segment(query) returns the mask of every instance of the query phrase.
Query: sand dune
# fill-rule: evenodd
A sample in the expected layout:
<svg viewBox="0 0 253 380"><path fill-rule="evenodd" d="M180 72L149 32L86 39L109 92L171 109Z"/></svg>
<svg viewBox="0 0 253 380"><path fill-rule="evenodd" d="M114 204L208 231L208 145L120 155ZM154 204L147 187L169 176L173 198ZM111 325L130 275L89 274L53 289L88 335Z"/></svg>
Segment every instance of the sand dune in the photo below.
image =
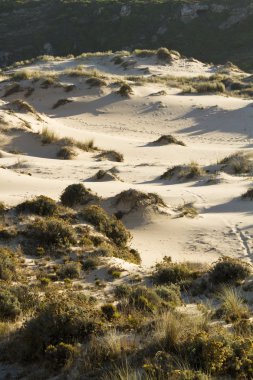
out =
<svg viewBox="0 0 253 380"><path fill-rule="evenodd" d="M70 183L82 182L104 198L114 197L122 191L133 189L146 193L157 193L167 205L169 212L165 214L149 213L144 220L138 209L123 219L133 235L132 246L139 249L144 266L151 266L165 255L171 255L175 261L191 261L212 262L222 255L231 255L252 261L253 243L252 202L241 200L240 196L252 183L252 172L239 175L222 173L215 176L217 164L221 159L239 150L251 153L253 146L253 129L252 125L253 109L251 100L221 95L192 94L182 95L181 90L161 83L145 83L139 84L129 80L134 93L127 99L116 93L119 86L116 82L130 76L175 76L194 77L200 75L207 77L218 71L216 67L185 59L175 59L172 65L160 65L152 58L139 59L126 70L114 64L110 57L73 59L54 62L41 62L25 67L27 71L36 71L64 73L61 83L76 85L70 93L65 93L64 87L41 88L40 82L33 82L27 79L20 81L23 88L33 86L34 90L29 97L25 98L25 91L18 92L2 99L0 104L1 132L0 148L2 153L1 170L0 200L12 205L35 195L44 194L58 199L63 189ZM112 162L108 159L98 160L98 152L85 152L79 149L74 160L57 160L57 143L42 145L39 133L46 127L60 138L73 138L79 141L93 140L100 150L113 150L123 154L123 162ZM211 166L213 171L202 178L163 180L159 177L168 169L176 165L190 164L193 160L203 167ZM68 76L65 70L74 68L81 64L87 71L95 69L107 75L107 85L100 88L88 86L85 78ZM5 106L18 99L24 99L42 116L38 119L35 114L18 111L8 112ZM186 146L172 144L164 145L149 144L161 136L172 134L183 141ZM179 217L176 207L192 203L199 214L194 218ZM117 169L117 177L98 181L95 176L99 170L108 171L114 165ZM70 102L53 109L58 100L69 98ZM5 81L0 88L2 97L6 86ZM19 127L26 121L26 127Z"/></svg>

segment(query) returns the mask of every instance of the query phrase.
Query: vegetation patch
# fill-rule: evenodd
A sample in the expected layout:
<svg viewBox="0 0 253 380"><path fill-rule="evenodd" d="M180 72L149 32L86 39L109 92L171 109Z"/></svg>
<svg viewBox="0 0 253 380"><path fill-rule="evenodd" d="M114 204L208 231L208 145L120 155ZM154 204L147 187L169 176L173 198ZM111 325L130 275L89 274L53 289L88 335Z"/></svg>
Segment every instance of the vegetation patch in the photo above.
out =
<svg viewBox="0 0 253 380"><path fill-rule="evenodd" d="M164 135L160 137L151 144L156 145L165 145L174 144L178 145L185 146L185 143L183 141L179 140L173 136L171 135Z"/></svg>
<svg viewBox="0 0 253 380"><path fill-rule="evenodd" d="M70 146L63 146L58 150L57 154L57 158L58 158L66 160L70 160L74 159L77 155L77 154L74 149Z"/></svg>
<svg viewBox="0 0 253 380"><path fill-rule="evenodd" d="M242 196L243 199L246 199L253 200L253 188L251 188L247 190Z"/></svg>
<svg viewBox="0 0 253 380"><path fill-rule="evenodd" d="M107 160L115 162L122 162L124 161L124 157L121 153L111 150L108 151L104 151L97 155L97 159L100 160Z"/></svg>
<svg viewBox="0 0 253 380"><path fill-rule="evenodd" d="M192 162L188 165L180 165L174 166L170 168L164 173L161 175L160 179L170 180L174 177L178 178L180 180L191 180L199 178L204 176L206 173L199 165L199 164L195 162Z"/></svg>
<svg viewBox="0 0 253 380"><path fill-rule="evenodd" d="M99 196L94 193L89 189L88 189L82 184L72 184L67 187L63 192L61 196L61 201L63 205L68 207L72 207L80 205L85 205L91 202L95 202L96 204L100 200Z"/></svg>
<svg viewBox="0 0 253 380"><path fill-rule="evenodd" d="M249 276L251 272L251 266L248 264L238 259L231 258L231 257L226 256L219 259L214 265L211 269L209 273L209 278L211 282L215 285L224 284L222 283L236 284L241 282Z"/></svg>
<svg viewBox="0 0 253 380"><path fill-rule="evenodd" d="M35 199L28 200L16 206L16 211L19 213L28 213L35 214L41 216L52 216L56 214L57 214L58 208L57 203L52 199L48 197L42 195L34 198Z"/></svg>
<svg viewBox="0 0 253 380"><path fill-rule="evenodd" d="M54 104L52 108L55 109L61 106L63 106L69 103L72 103L73 101L72 99L64 98L65 99L60 99Z"/></svg>

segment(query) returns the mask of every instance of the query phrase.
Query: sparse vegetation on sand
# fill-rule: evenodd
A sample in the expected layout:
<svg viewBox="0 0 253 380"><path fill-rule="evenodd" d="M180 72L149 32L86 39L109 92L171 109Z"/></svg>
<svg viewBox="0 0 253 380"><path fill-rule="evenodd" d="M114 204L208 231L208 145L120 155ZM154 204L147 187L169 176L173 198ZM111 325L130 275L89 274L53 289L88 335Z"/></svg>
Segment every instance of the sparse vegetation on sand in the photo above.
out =
<svg viewBox="0 0 253 380"><path fill-rule="evenodd" d="M174 177L180 180L190 180L197 179L206 175L206 174L205 170L200 167L198 163L194 162L192 162L188 165L179 165L169 168L166 172L162 174L160 178L163 179L168 180L173 178Z"/></svg>
<svg viewBox="0 0 253 380"><path fill-rule="evenodd" d="M66 160L70 160L76 157L77 155L77 154L74 149L70 146L63 146L58 150L57 154L57 158L63 159Z"/></svg>
<svg viewBox="0 0 253 380"><path fill-rule="evenodd" d="M106 86L106 81L100 78L96 77L91 77L87 79L86 82L90 87L90 88L95 87L101 87Z"/></svg>
<svg viewBox="0 0 253 380"><path fill-rule="evenodd" d="M138 191L134 189L130 189L125 191L124 191L115 196L113 203L114 207L118 210L117 214L121 214L121 217L131 212L151 208L155 211L158 211L160 207L162 208L167 207L163 200L158 194L152 193L145 193Z"/></svg>
<svg viewBox="0 0 253 380"><path fill-rule="evenodd" d="M253 200L253 188L249 188L242 196L243 199L246 199Z"/></svg>
<svg viewBox="0 0 253 380"><path fill-rule="evenodd" d="M40 196L36 197L33 199L25 201L24 202L17 205L16 210L18 213L28 213L35 214L41 216L52 216L56 214L57 214L58 207L56 202L52 199L48 197L44 196Z"/></svg>
<svg viewBox="0 0 253 380"><path fill-rule="evenodd" d="M183 141L179 140L175 137L171 135L162 135L156 140L151 144L156 145L165 145L174 144L178 145L185 146L185 143Z"/></svg>
<svg viewBox="0 0 253 380"><path fill-rule="evenodd" d="M158 59L167 63L171 63L172 59L172 55L170 51L166 48L164 47L162 47L158 49L156 53Z"/></svg>
<svg viewBox="0 0 253 380"><path fill-rule="evenodd" d="M250 275L251 271L251 266L238 259L233 258L225 256L218 260L215 264L211 269L209 273L209 277L211 282L216 285L225 283L232 284L236 284L241 282Z"/></svg>
<svg viewBox="0 0 253 380"><path fill-rule="evenodd" d="M123 97L127 97L125 98L131 97L129 96L133 94L133 90L132 88L129 84L125 83L123 83L118 91L118 94L122 96Z"/></svg>
<svg viewBox="0 0 253 380"><path fill-rule="evenodd" d="M68 186L63 192L61 196L61 201L64 206L72 207L85 205L91 202L95 202L96 204L100 200L99 196L94 193L89 189L86 188L83 184L79 183L80 184L73 184Z"/></svg>
<svg viewBox="0 0 253 380"><path fill-rule="evenodd" d="M41 135L41 140L42 144L47 144L56 143L59 139L59 138L55 132L50 130L46 127L45 126L42 130Z"/></svg>
<svg viewBox="0 0 253 380"><path fill-rule="evenodd" d="M60 99L54 104L52 108L55 109L61 106L63 106L69 103L73 102L73 100L66 98L62 99Z"/></svg>
<svg viewBox="0 0 253 380"><path fill-rule="evenodd" d="M123 154L119 153L119 152L111 150L107 151L103 151L97 155L97 159L102 160L107 160L117 162L122 162L124 161L124 157Z"/></svg>
<svg viewBox="0 0 253 380"><path fill-rule="evenodd" d="M219 163L221 166L221 170L226 172L230 174L253 174L253 159L252 154L248 154L243 152L239 152L232 154L222 159Z"/></svg>

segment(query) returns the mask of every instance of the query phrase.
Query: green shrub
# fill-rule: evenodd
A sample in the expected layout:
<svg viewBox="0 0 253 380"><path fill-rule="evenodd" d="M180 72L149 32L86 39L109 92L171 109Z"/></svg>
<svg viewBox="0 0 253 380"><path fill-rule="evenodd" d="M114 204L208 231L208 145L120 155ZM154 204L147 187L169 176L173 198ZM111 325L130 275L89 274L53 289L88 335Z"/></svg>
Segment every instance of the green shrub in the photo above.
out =
<svg viewBox="0 0 253 380"><path fill-rule="evenodd" d="M190 283L194 280L202 275L202 271L201 267L197 264L185 262L186 263L172 263L171 258L169 257L165 257L162 263L158 263L155 270L154 275L154 279L156 283L161 284L179 284L184 285L184 284L188 285Z"/></svg>
<svg viewBox="0 0 253 380"><path fill-rule="evenodd" d="M188 355L188 359L192 367L203 370L209 373L217 375L227 373L227 363L231 358L233 354L233 351L228 342L225 335L220 334L214 335L210 335L205 332L199 332L201 333L195 335L195 336L191 342L187 342L186 350Z"/></svg>
<svg viewBox="0 0 253 380"><path fill-rule="evenodd" d="M72 184L67 187L63 192L61 196L61 201L64 206L72 207L78 205L85 205L90 202L93 201L97 202L100 198L89 189L85 188L86 187L82 184Z"/></svg>
<svg viewBox="0 0 253 380"><path fill-rule="evenodd" d="M100 232L106 235L110 239L118 246L124 247L127 243L130 238L130 234L121 221L120 221L114 217L109 216L102 208L96 205L92 205L83 209L81 216L84 220L90 223Z"/></svg>
<svg viewBox="0 0 253 380"><path fill-rule="evenodd" d="M162 61L165 61L169 63L172 61L172 56L170 52L167 48L163 47L162 47L158 49L156 54L158 59Z"/></svg>
<svg viewBox="0 0 253 380"><path fill-rule="evenodd" d="M111 304L105 304L101 306L101 310L103 314L109 321L117 317L118 315L117 309L115 305Z"/></svg>
<svg viewBox="0 0 253 380"><path fill-rule="evenodd" d="M160 145L165 145L174 144L178 145L185 146L185 143L183 141L179 140L173 136L171 135L163 135L158 138L158 139L153 142L153 144Z"/></svg>
<svg viewBox="0 0 253 380"><path fill-rule="evenodd" d="M9 249L10 248L4 247L0 247L0 279L6 281L12 280L16 279L17 275L17 261L14 252Z"/></svg>
<svg viewBox="0 0 253 380"><path fill-rule="evenodd" d="M21 313L21 308L20 303L17 298L13 293L6 289L0 289L0 319L3 320L15 320Z"/></svg>
<svg viewBox="0 0 253 380"><path fill-rule="evenodd" d="M80 353L80 349L79 349L75 346L71 344L67 344L62 342L61 343L54 345L50 345L46 348L45 353L45 358L50 368L57 370L62 369L60 368L68 369L72 366L74 361Z"/></svg>
<svg viewBox="0 0 253 380"><path fill-rule="evenodd" d="M128 302L130 306L138 310L140 310L153 313L157 311L162 308L163 304L162 300L158 295L154 289L148 288L144 286L138 286L136 287L132 287L130 293L128 297Z"/></svg>
<svg viewBox="0 0 253 380"><path fill-rule="evenodd" d="M172 307L176 307L181 305L182 304L182 300L181 296L180 287L174 284L170 284L172 285L166 286L162 285L155 288L155 291L159 297L169 304Z"/></svg>
<svg viewBox="0 0 253 380"><path fill-rule="evenodd" d="M86 271L90 270L94 270L97 269L97 268L99 264L99 258L95 257L91 257L87 258L84 262L83 260L82 266L82 269Z"/></svg>
<svg viewBox="0 0 253 380"><path fill-rule="evenodd" d="M33 241L40 247L47 249L60 248L64 248L76 243L76 236L75 232L73 228L70 224L65 221L53 217L49 217L44 219L38 219L28 225L27 230L27 236Z"/></svg>
<svg viewBox="0 0 253 380"><path fill-rule="evenodd" d="M48 197L42 195L30 200L28 200L20 204L16 207L16 211L19 213L31 213L42 216L52 216L56 214L58 208L56 202L52 199Z"/></svg>
<svg viewBox="0 0 253 380"><path fill-rule="evenodd" d="M78 299L72 295L71 299L58 294L56 299L49 300L40 311L37 316L26 322L19 334L16 344L16 355L30 362L44 357L46 348L51 345L56 346L62 342L69 344L80 342L85 343L95 331L100 331L99 320L99 313L95 310L86 302Z"/></svg>
<svg viewBox="0 0 253 380"><path fill-rule="evenodd" d="M250 275L251 271L249 265L238 259L236 259L225 256L219 259L211 269L209 272L209 279L214 285L218 285L222 283L233 283L235 284L244 280Z"/></svg>
<svg viewBox="0 0 253 380"><path fill-rule="evenodd" d="M79 278L80 277L81 269L81 264L78 262L68 262L68 263L61 265L57 272L57 275L62 279L68 278L71 279Z"/></svg>

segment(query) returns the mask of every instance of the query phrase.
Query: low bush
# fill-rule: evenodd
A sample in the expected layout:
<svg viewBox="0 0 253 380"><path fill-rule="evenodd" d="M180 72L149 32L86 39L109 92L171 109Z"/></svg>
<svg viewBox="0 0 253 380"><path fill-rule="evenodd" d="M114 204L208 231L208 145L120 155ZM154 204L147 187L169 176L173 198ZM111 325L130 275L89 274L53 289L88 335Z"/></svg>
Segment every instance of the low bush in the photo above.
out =
<svg viewBox="0 0 253 380"><path fill-rule="evenodd" d="M159 284L178 284L181 286L187 286L192 283L192 282L203 274L203 270L201 265L187 262L183 263L173 263L170 257L165 257L162 263L158 263L155 270L154 275L154 281Z"/></svg>
<svg viewBox="0 0 253 380"><path fill-rule="evenodd" d="M176 177L181 180L185 179L186 180L190 180L198 178L205 175L206 173L199 165L199 164L195 162L192 162L188 165L179 165L169 168L166 172L162 174L160 178L163 179L171 179L174 177Z"/></svg>
<svg viewBox="0 0 253 380"><path fill-rule="evenodd" d="M61 201L64 206L72 207L74 206L81 205L85 205L89 203L90 202L98 202L100 198L89 189L85 188L86 187L82 184L72 184L67 187L63 192L61 196Z"/></svg>
<svg viewBox="0 0 253 380"><path fill-rule="evenodd" d="M214 265L209 272L209 278L213 285L217 285L225 283L235 284L244 280L250 275L251 271L249 264L243 262L243 261L226 256L219 259Z"/></svg>
<svg viewBox="0 0 253 380"><path fill-rule="evenodd" d="M59 139L55 132L51 131L46 127L45 126L42 130L41 135L41 141L43 145L54 143L58 141Z"/></svg>
<svg viewBox="0 0 253 380"><path fill-rule="evenodd" d="M130 85L125 83L124 85L123 83L118 91L118 94L122 96L123 97L130 97L131 94L133 94L133 90L131 86Z"/></svg>
<svg viewBox="0 0 253 380"><path fill-rule="evenodd" d="M96 205L92 205L83 209L80 215L86 221L90 223L100 232L106 235L110 239L118 246L124 247L127 243L131 236L129 232L125 227L122 222L114 217L109 216L102 208Z"/></svg>
<svg viewBox="0 0 253 380"><path fill-rule="evenodd" d="M22 329L20 330L16 344L16 355L23 360L30 361L45 358L45 351L50 345L55 346L63 342L67 344L73 344L79 342L85 343L95 331L101 330L99 319L99 312L95 310L85 301L78 299L73 294L70 300L67 296L62 296L58 294L56 299L52 299L48 300L39 312L38 315L26 322Z"/></svg>
<svg viewBox="0 0 253 380"><path fill-rule="evenodd" d="M17 278L17 261L15 253L10 249L6 247L0 247L0 280L7 281L13 280Z"/></svg>
<svg viewBox="0 0 253 380"><path fill-rule="evenodd" d="M61 265L57 271L57 275L62 279L68 278L71 279L79 278L80 277L81 269L81 264L78 262L68 262L68 263Z"/></svg>
<svg viewBox="0 0 253 380"><path fill-rule="evenodd" d="M1 290L0 288L0 317L1 321L10 320L12 321L16 319L20 316L21 312L21 306L19 301L17 297L10 291L6 289L2 288Z"/></svg>
<svg viewBox="0 0 253 380"><path fill-rule="evenodd" d="M155 291L159 297L165 301L169 306L173 308L178 306L182 305L182 300L181 296L180 287L174 284L172 284L168 286L163 285L155 287Z"/></svg>
<svg viewBox="0 0 253 380"><path fill-rule="evenodd" d="M50 250L60 248L65 248L71 245L76 243L76 236L75 232L73 228L70 224L65 221L53 217L49 217L44 219L38 219L28 225L27 230L27 235L38 247L42 247Z"/></svg>
<svg viewBox="0 0 253 380"><path fill-rule="evenodd" d="M111 150L107 151L104 151L97 155L97 159L100 160L107 160L115 162L122 162L124 161L124 157L123 154L119 153L119 152Z"/></svg>
<svg viewBox="0 0 253 380"><path fill-rule="evenodd" d="M164 61L168 63L170 63L172 60L172 56L170 52L167 48L163 47L162 47L158 49L156 54L158 59L162 61Z"/></svg>
<svg viewBox="0 0 253 380"><path fill-rule="evenodd" d="M80 353L80 349L76 346L72 344L68 344L61 342L58 344L54 345L50 345L46 348L45 353L45 358L47 363L49 367L55 370L58 370L64 368L64 370L70 369L75 360L79 355Z"/></svg>
<svg viewBox="0 0 253 380"><path fill-rule="evenodd" d="M17 206L16 207L16 211L19 213L30 213L42 216L52 216L56 214L58 209L56 202L52 199L48 197L42 195L34 198L34 199L23 202Z"/></svg>
<svg viewBox="0 0 253 380"><path fill-rule="evenodd" d="M104 316L110 321L118 316L119 314L115 305L111 304L105 304L101 306L101 310Z"/></svg>

